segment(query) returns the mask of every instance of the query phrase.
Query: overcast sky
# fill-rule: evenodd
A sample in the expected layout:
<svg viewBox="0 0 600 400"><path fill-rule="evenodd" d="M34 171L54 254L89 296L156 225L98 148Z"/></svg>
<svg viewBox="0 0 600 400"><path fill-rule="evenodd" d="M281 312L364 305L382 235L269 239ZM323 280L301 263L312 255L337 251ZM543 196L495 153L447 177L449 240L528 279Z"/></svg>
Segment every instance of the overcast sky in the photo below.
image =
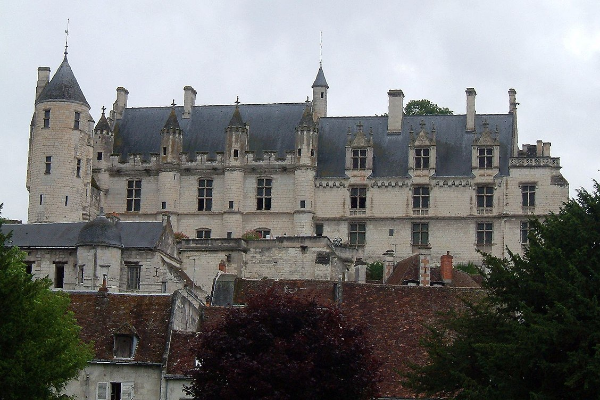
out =
<svg viewBox="0 0 600 400"><path fill-rule="evenodd" d="M232 104L239 94L241 103L302 102L308 96L319 65L319 31L323 32L323 68L329 85L328 112L330 116L381 114L387 112L387 90L403 89L407 100L426 98L459 114L465 114L465 89L473 86L477 90L476 109L477 113L507 113L509 88L517 89L519 144L532 143L539 139L552 142L552 156L560 157L563 175L570 182L571 196L579 187L590 189L600 170L600 128L598 123L600 107L600 1L390 1L384 2L344 1L104 1L18 1L2 1L0 9L0 203L4 203L2 217L27 220L28 193L25 186L29 127L33 111L38 66L49 66L53 75L63 58L66 25L69 18L69 62L91 108L92 117L98 122L102 106L112 107L118 85L129 89L128 107L167 106L173 101L183 104L183 86L192 85L198 92L196 104Z"/></svg>

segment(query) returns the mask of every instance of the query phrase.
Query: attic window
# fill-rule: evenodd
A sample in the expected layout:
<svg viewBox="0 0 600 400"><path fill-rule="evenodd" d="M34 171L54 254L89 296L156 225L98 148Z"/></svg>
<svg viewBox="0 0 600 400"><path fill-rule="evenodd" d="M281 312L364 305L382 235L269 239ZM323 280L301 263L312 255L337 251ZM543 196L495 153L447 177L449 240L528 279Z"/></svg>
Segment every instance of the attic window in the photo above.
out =
<svg viewBox="0 0 600 400"><path fill-rule="evenodd" d="M134 358L135 348L137 343L137 339L134 335L116 334L114 337L114 358Z"/></svg>

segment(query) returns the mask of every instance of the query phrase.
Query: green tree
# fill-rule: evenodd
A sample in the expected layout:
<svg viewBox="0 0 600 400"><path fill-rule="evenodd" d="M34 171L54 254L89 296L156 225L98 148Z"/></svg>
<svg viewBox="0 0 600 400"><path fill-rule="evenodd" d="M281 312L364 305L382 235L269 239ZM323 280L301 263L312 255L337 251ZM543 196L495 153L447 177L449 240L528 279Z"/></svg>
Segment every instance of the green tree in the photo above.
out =
<svg viewBox="0 0 600 400"><path fill-rule="evenodd" d="M446 395L459 399L585 399L600 398L600 207L600 187L595 181L593 194L581 189L577 197L565 204L559 213L548 216L544 221L532 220L528 248L522 257L511 252L506 260L484 254L484 260L487 268L483 284L487 292L480 302L465 302L465 309L446 317L438 327L431 327L431 336L424 341L430 361L422 366L415 366L407 376L407 384L419 392L431 395Z"/></svg>
<svg viewBox="0 0 600 400"><path fill-rule="evenodd" d="M405 115L452 115L454 111L448 110L450 109L444 107L440 107L436 104L426 99L420 100L412 100L408 102L405 107Z"/></svg>
<svg viewBox="0 0 600 400"><path fill-rule="evenodd" d="M382 282L383 276L383 271L384 265L382 261L374 261L376 262L368 263L367 266L367 280L378 281Z"/></svg>
<svg viewBox="0 0 600 400"><path fill-rule="evenodd" d="M367 343L362 329L348 322L337 308L318 305L314 300L278 295L271 290L251 297L245 307L228 308L222 324L201 330L195 356L200 364L191 371L192 385L186 390L194 399L227 400L302 400L307 399L320 400L371 399L377 390L378 364L372 355L372 349Z"/></svg>
<svg viewBox="0 0 600 400"><path fill-rule="evenodd" d="M77 325L72 312L68 311L69 297L64 293L50 291L51 281L47 279L34 279L25 271L24 253L16 247L7 247L11 234L5 234L0 231L0 384L1 390L0 399L5 400L28 399L54 399L59 397L59 392L70 379L74 378L92 356L91 346L81 343L79 336L80 329Z"/></svg>

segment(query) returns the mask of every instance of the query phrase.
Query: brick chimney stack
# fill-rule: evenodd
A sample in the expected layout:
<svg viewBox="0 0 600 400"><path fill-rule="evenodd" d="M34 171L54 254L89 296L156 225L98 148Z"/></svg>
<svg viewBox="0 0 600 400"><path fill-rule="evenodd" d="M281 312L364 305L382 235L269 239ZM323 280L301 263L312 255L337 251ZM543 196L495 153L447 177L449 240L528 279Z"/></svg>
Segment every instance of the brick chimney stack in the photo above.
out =
<svg viewBox="0 0 600 400"><path fill-rule="evenodd" d="M387 282L387 281L392 274L394 269L394 265L395 255L393 250L388 250L383 254L385 261L385 262L383 274L383 283Z"/></svg>
<svg viewBox="0 0 600 400"><path fill-rule="evenodd" d="M429 248L421 248L419 251L419 286L430 286L431 276L431 255L430 257L431 249Z"/></svg>
<svg viewBox="0 0 600 400"><path fill-rule="evenodd" d="M441 275L442 279L445 284L451 284L453 277L453 257L448 250L447 254L441 256Z"/></svg>

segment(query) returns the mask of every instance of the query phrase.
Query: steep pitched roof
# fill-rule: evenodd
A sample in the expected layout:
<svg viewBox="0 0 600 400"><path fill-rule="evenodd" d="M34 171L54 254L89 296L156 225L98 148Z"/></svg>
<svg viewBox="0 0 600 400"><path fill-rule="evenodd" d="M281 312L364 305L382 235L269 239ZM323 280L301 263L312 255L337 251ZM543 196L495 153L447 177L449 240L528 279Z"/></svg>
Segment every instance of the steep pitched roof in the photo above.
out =
<svg viewBox="0 0 600 400"><path fill-rule="evenodd" d="M10 245L21 247L54 248L59 247L77 247L80 232L87 222L77 222L75 223L53 223L2 225L0 228L3 233L13 232ZM114 224L122 238L122 246L125 248L153 248L157 245L163 231L163 227L161 222L129 222L121 221Z"/></svg>
<svg viewBox="0 0 600 400"><path fill-rule="evenodd" d="M322 65L320 65L319 69L312 87L324 87L329 88L323 72Z"/></svg>
<svg viewBox="0 0 600 400"><path fill-rule="evenodd" d="M80 87L68 62L66 53L63 61L50 81L42 91L36 100L36 104L40 103L53 101L66 102L71 102L80 103L90 108L90 107Z"/></svg>
<svg viewBox="0 0 600 400"><path fill-rule="evenodd" d="M171 315L172 295L136 295L90 292L69 292L71 301L70 308L81 328L80 337L86 342L94 341L95 360L114 361L114 335L128 331L135 332L138 339L134 357L129 361L162 364L168 338L168 328Z"/></svg>

